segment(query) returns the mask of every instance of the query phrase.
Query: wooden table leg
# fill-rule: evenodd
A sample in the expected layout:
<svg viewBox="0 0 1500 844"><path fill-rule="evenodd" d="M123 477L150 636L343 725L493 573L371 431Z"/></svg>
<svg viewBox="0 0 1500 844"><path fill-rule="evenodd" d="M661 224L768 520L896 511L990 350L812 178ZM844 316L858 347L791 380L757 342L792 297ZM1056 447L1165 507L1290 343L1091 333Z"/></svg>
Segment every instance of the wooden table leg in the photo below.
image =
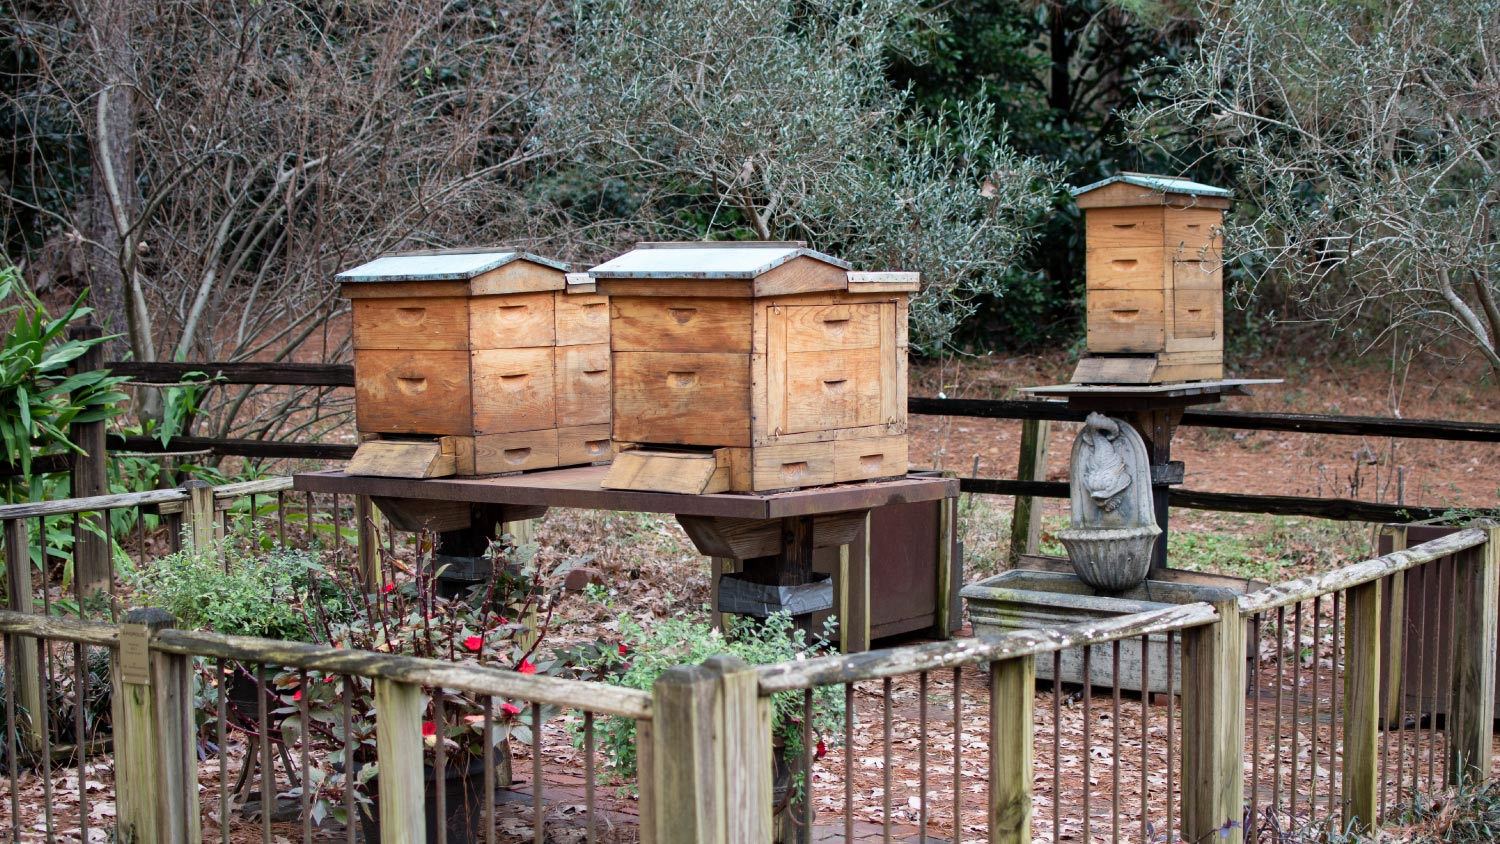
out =
<svg viewBox="0 0 1500 844"><path fill-rule="evenodd" d="M870 515L866 514L858 536L850 543L841 547L836 599L841 649L842 653L859 653L869 650L871 617L870 608Z"/></svg>

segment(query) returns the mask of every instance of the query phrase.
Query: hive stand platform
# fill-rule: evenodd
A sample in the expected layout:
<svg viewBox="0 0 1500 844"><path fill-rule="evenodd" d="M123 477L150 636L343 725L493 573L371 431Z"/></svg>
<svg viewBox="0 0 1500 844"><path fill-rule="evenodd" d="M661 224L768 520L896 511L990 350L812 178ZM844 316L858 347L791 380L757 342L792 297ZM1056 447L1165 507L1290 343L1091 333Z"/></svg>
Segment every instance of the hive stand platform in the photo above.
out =
<svg viewBox="0 0 1500 844"><path fill-rule="evenodd" d="M957 627L956 592L960 581L952 515L958 491L957 479L914 476L884 482L856 483L769 494L685 494L606 489L600 485L608 466L585 466L496 478L438 478L426 480L355 476L338 471L294 475L294 489L312 492L369 496L399 530L438 532L438 553L455 566L482 556L502 522L538 517L550 506L674 514L701 553L723 561L720 572L733 572L746 581L773 587L800 587L815 583L814 556L819 549L857 549L862 559L847 559L841 600L828 588L815 605L803 605L794 620L805 629L811 629L814 612L832 610L843 619L845 649L858 650L868 647L870 633L867 520L872 511L909 504L943 502L946 528L939 532L938 564L933 571L935 600L933 632L945 636ZM858 593L850 593L847 583L860 584ZM476 569L470 578L487 575Z"/></svg>

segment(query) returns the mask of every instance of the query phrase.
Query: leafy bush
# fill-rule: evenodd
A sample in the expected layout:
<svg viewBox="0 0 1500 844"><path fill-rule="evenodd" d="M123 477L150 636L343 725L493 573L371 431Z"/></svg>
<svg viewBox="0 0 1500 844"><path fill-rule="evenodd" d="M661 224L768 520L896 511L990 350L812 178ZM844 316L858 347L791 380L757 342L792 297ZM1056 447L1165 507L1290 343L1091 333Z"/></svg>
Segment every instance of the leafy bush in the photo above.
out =
<svg viewBox="0 0 1500 844"><path fill-rule="evenodd" d="M8 410L0 416L0 442L5 447L4 458L29 476L34 453L66 451L82 452L68 437L69 424L102 421L118 413L116 405L128 397L114 388L127 379L110 376L106 369L69 374L70 365L88 350L110 338L69 339L67 330L87 318L93 310L82 306L83 295L62 316L54 318L22 281L15 267L0 267L0 324L10 323L0 342L0 406Z"/></svg>
<svg viewBox="0 0 1500 844"><path fill-rule="evenodd" d="M220 540L198 550L185 548L129 574L126 581L135 589L135 604L160 607L172 613L182 626L224 633L299 641L314 640L314 613L305 606L311 600L340 616L349 611L342 591L332 579L324 576L324 560L314 552L274 545L267 537L253 537L248 546Z"/></svg>
<svg viewBox="0 0 1500 844"><path fill-rule="evenodd" d="M626 614L618 623L623 642L617 649L602 648L597 661L591 666L605 682L649 692L658 676L667 669L684 664L698 664L715 655L732 654L751 664L768 664L803 659L832 652L829 642L836 623L830 618L822 634L810 640L805 631L795 628L789 615L779 613L762 620L731 616L725 633L714 630L706 621L683 617L663 619L647 630ZM615 774L626 781L635 778L637 762L635 721L611 717L597 722L595 729L598 745ZM803 705L801 692L782 692L772 696L772 730L784 760L803 756ZM812 730L815 741L822 746L826 736L835 736L841 728L844 708L841 688L819 687L814 693ZM575 742L582 744L581 726L576 725Z"/></svg>

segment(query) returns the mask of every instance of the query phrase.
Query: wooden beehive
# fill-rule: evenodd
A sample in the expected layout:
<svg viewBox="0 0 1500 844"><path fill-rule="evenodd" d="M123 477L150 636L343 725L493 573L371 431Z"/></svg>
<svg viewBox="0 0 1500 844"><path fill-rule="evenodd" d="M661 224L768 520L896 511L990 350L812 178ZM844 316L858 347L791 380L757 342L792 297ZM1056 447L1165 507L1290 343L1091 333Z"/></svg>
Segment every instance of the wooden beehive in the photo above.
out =
<svg viewBox="0 0 1500 844"><path fill-rule="evenodd" d="M1230 191L1171 177L1127 173L1073 191L1085 219L1087 352L1071 377L1074 383L1145 384L1223 378L1223 299L1221 229Z"/></svg>
<svg viewBox="0 0 1500 844"><path fill-rule="evenodd" d="M920 286L917 273L851 273L846 263L793 243L696 243L644 245L588 271L610 302L613 372L613 435L621 449L604 486L690 492L774 490L906 475L907 299Z"/></svg>
<svg viewBox="0 0 1500 844"><path fill-rule="evenodd" d="M607 301L588 283L568 284L565 265L522 252L495 250L390 255L339 274L342 295L351 300L356 384L356 424L363 442L347 470L352 474L421 477L494 474L604 461L611 456L609 326Z"/></svg>

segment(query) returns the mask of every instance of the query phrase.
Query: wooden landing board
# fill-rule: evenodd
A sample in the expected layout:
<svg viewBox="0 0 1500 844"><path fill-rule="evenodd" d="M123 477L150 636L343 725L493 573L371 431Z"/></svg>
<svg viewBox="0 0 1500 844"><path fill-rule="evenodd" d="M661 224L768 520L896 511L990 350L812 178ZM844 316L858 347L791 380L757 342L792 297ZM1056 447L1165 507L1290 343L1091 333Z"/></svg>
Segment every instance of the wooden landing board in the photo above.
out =
<svg viewBox="0 0 1500 844"><path fill-rule="evenodd" d="M457 472L457 445L450 436L429 440L372 440L361 443L345 470L351 475L420 479L450 476Z"/></svg>
<svg viewBox="0 0 1500 844"><path fill-rule="evenodd" d="M682 494L702 494L726 492L730 485L727 449L699 452L632 449L618 453L600 484L605 489L654 491Z"/></svg>

